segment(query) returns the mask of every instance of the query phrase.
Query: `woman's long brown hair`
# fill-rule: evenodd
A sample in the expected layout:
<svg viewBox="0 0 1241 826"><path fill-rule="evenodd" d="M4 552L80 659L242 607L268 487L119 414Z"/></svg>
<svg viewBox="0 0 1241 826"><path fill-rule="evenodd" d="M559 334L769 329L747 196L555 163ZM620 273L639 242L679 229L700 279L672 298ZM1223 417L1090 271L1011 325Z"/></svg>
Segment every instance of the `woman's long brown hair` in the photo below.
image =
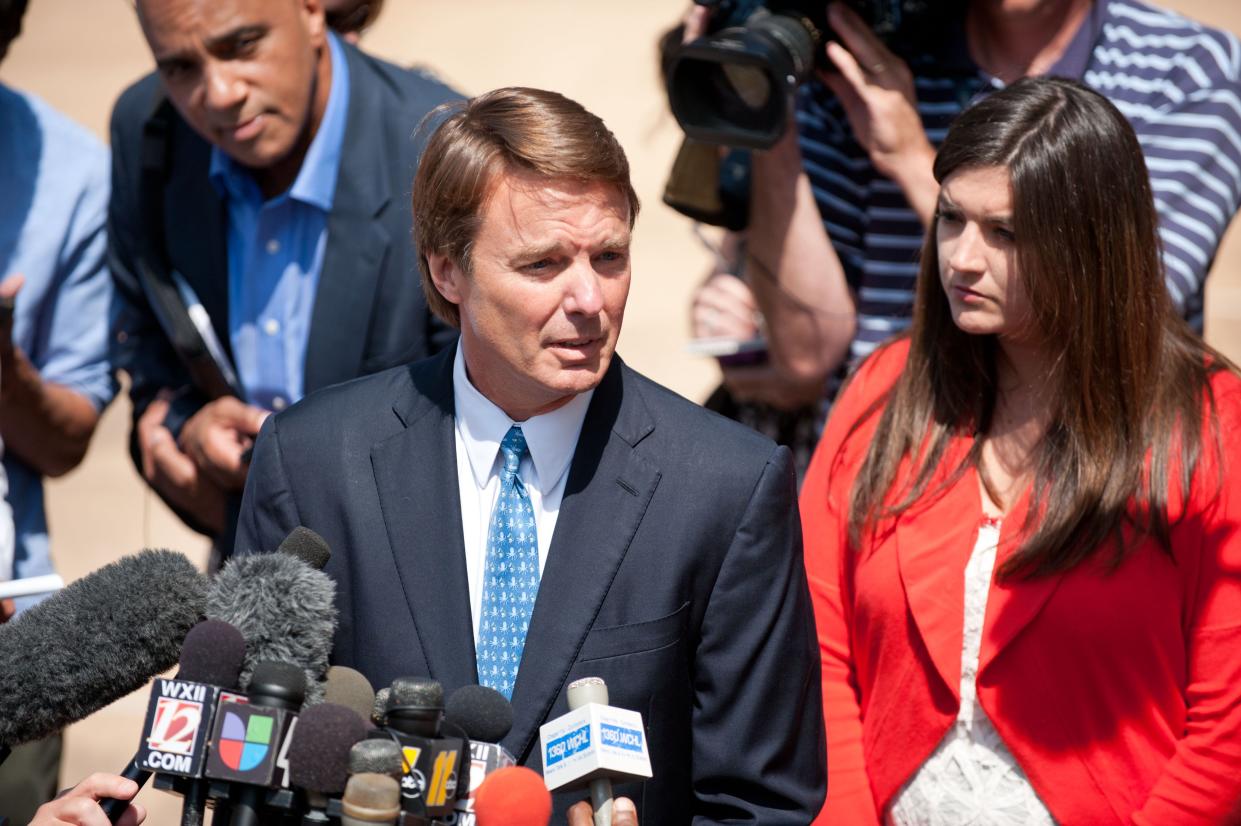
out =
<svg viewBox="0 0 1241 826"><path fill-rule="evenodd" d="M1077 82L1058 79L1025 79L983 100L959 116L935 159L934 174L939 183L958 170L1003 166L1011 178L1017 273L1031 304L1034 326L1050 361L1052 421L1035 452L1033 490L1024 544L999 572L1001 576L1035 576L1067 570L1093 554L1128 527L1155 538L1170 551L1168 495L1173 473L1186 496L1201 453L1204 397L1211 405L1209 374L1232 366L1191 332L1176 312L1165 288L1155 212L1144 158L1133 130L1111 102ZM966 463L976 466L997 400L996 337L966 334L955 326L940 280L935 220L922 250L907 364L888 398L851 495L849 527L853 545L881 519L897 515L923 496L954 435L975 439ZM908 458L913 469L895 491L899 470ZM1119 564L1129 543L1116 541L1113 562ZM943 484L959 478L960 466Z"/></svg>

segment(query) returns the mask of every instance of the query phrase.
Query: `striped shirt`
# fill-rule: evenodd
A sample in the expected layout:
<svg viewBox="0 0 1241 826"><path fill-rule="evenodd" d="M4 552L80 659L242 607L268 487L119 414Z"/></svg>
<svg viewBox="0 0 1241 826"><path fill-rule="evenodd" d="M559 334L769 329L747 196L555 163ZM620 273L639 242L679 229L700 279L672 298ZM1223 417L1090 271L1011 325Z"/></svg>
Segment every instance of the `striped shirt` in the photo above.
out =
<svg viewBox="0 0 1241 826"><path fill-rule="evenodd" d="M1133 0L1098 1L1059 61L1047 74L1077 78L1109 98L1132 124L1143 148L1155 196L1168 290L1176 304L1195 329L1202 330L1203 285L1224 232L1241 203L1241 46L1235 36ZM910 323L923 227L898 186L875 171L865 151L855 142L841 104L820 84L809 84L801 89L797 117L804 163L824 224L857 298L858 326L849 357L854 363ZM931 143L939 146L955 116L979 96L1002 85L970 61L963 35L924 69L914 64L917 107Z"/></svg>

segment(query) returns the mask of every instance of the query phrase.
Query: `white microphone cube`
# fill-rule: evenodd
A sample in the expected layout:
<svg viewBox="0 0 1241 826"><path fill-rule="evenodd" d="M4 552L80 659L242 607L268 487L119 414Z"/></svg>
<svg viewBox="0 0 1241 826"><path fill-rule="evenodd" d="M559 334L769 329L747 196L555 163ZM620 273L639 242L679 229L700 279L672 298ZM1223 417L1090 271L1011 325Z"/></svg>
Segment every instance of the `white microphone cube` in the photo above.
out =
<svg viewBox="0 0 1241 826"><path fill-rule="evenodd" d="M647 742L641 715L637 712L597 703L588 703L539 727L544 780L550 791L567 791L585 787L596 778L608 778L616 782L634 782L649 779L652 775Z"/></svg>

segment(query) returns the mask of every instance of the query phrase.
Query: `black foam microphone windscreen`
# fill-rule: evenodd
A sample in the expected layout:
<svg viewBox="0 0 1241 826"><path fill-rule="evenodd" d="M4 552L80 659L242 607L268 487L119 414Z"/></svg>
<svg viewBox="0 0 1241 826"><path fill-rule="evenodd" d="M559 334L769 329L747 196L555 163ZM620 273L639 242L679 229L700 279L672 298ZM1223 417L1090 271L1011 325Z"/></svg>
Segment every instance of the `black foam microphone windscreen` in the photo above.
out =
<svg viewBox="0 0 1241 826"><path fill-rule="evenodd" d="M463 729L471 740L498 744L509 732L513 723L513 709L508 700L497 691L489 687L471 684L460 687L449 696L445 708L445 719Z"/></svg>
<svg viewBox="0 0 1241 826"><path fill-rule="evenodd" d="M294 663L306 672L306 702L313 703L321 699L323 691L322 679L327 668L336 627L335 584L328 576L294 556L282 552L235 557L216 575L208 592L206 616L232 623L246 639L246 657L240 680L241 689L246 690L255 664L267 660Z"/></svg>
<svg viewBox="0 0 1241 826"><path fill-rule="evenodd" d="M76 581L0 628L0 745L10 746L46 737L144 685L152 677L177 663L186 634L202 615L207 587L205 579L183 555L167 550L146 550L108 565Z"/></svg>
<svg viewBox="0 0 1241 826"><path fill-rule="evenodd" d="M240 631L229 623L220 620L206 619L193 626L186 636L179 661L180 669L176 679L202 683L225 689L236 689L245 656L245 641Z"/></svg>
<svg viewBox="0 0 1241 826"><path fill-rule="evenodd" d="M314 531L303 526L298 526L293 529L281 543L277 550L282 553L288 554L298 558L317 570L322 570L330 559L331 551L326 541Z"/></svg>
<svg viewBox="0 0 1241 826"><path fill-rule="evenodd" d="M375 699L375 692L369 680L357 670L344 666L333 666L327 670L324 701L352 708L363 721L369 721L372 713Z"/></svg>
<svg viewBox="0 0 1241 826"><path fill-rule="evenodd" d="M289 773L293 785L306 791L326 795L339 795L345 788L349 774L349 760L352 747L366 736L368 726L352 709L329 703L322 703L302 711L288 753Z"/></svg>

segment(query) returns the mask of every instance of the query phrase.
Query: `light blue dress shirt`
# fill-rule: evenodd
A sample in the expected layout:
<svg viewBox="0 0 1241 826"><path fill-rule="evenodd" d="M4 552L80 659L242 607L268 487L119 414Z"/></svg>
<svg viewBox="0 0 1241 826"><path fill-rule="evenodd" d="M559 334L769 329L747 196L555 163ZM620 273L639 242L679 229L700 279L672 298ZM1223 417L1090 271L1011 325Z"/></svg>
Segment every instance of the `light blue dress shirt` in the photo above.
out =
<svg viewBox="0 0 1241 826"><path fill-rule="evenodd" d="M331 88L324 115L291 189L265 202L252 174L216 147L211 154L210 179L227 202L228 217L229 331L235 365L247 402L264 409L279 410L299 400L304 394L304 362L315 298L327 240L327 223L333 204L349 105L349 70L342 47L333 34L328 38L332 68Z"/></svg>
<svg viewBox="0 0 1241 826"><path fill-rule="evenodd" d="M19 272L27 280L17 298L13 338L45 380L68 387L90 400L101 411L117 392L107 357L112 282L106 266L106 215L109 193L109 157L106 149L93 135L37 98L0 85L0 263L0 279ZM18 579L52 572L41 475L7 451L4 462L15 526L14 574ZM36 601L36 597L17 600L19 611Z"/></svg>

